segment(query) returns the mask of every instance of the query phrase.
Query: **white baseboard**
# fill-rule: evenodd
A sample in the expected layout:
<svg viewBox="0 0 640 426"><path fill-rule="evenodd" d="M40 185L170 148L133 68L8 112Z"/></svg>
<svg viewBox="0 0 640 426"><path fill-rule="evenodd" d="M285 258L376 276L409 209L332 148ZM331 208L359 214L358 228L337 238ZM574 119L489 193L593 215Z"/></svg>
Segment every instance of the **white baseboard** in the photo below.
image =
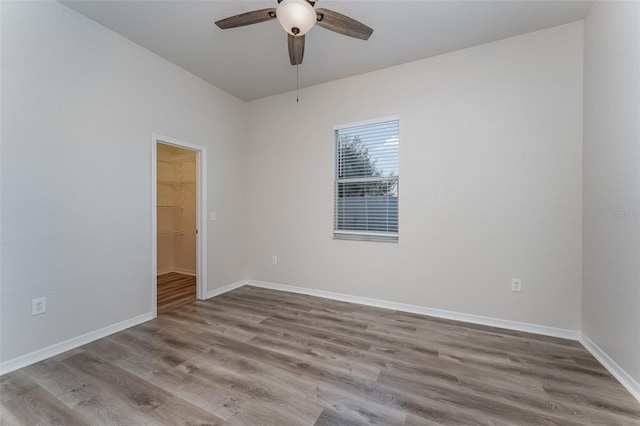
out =
<svg viewBox="0 0 640 426"><path fill-rule="evenodd" d="M248 284L249 282L245 280L242 280L237 282L224 286L220 288L208 291L206 297L208 299L222 294L233 290Z"/></svg>
<svg viewBox="0 0 640 426"><path fill-rule="evenodd" d="M4 362L0 362L0 376L46 359L60 354L64 352L81 346L112 334L140 324L153 319L153 314L147 313L135 317L82 335L18 357ZM212 290L207 293L207 299L246 285L248 281L242 280L220 288ZM186 272L172 270L181 273Z"/></svg>
<svg viewBox="0 0 640 426"><path fill-rule="evenodd" d="M197 275L195 271L181 268L166 268L168 269L159 270L157 271L157 275L163 275L169 273L179 273L184 275L195 276Z"/></svg>
<svg viewBox="0 0 640 426"><path fill-rule="evenodd" d="M146 313L94 331L67 340L4 362L0 363L0 375L19 369L62 353L123 330L153 319L152 313Z"/></svg>
<svg viewBox="0 0 640 426"><path fill-rule="evenodd" d="M247 284L259 287L308 295L359 304L395 310L429 316L489 326L568 339L578 341L581 333L577 330L565 329L482 316L437 309L414 305L368 298L306 288L252 280L248 280Z"/></svg>
<svg viewBox="0 0 640 426"><path fill-rule="evenodd" d="M578 340L631 394L635 398L640 402L640 384L632 377L587 336L578 331L551 327L469 314L430 308L420 306L331 292L300 287L252 280L242 280L210 291L206 294L208 299L247 285L320 297L353 303L419 314L429 316L484 325L574 340ZM123 330L153 319L152 313L146 313L124 321L111 325L4 362L0 363L0 376L11 372Z"/></svg>
<svg viewBox="0 0 640 426"><path fill-rule="evenodd" d="M630 393L636 399L640 402L640 384L611 358L608 354L595 344L589 337L577 330L564 329L475 315L430 308L419 306L349 295L300 287L253 280L246 280L246 284L258 287L314 296L353 303L413 313L447 319L513 330L579 341Z"/></svg>
<svg viewBox="0 0 640 426"><path fill-rule="evenodd" d="M632 377L621 367L603 350L588 337L583 333L581 333L580 342L618 381L629 391L634 398L640 402L640 383Z"/></svg>
<svg viewBox="0 0 640 426"><path fill-rule="evenodd" d="M197 276L196 271L191 270L182 268L174 268L172 272L174 272L185 275L192 276Z"/></svg>

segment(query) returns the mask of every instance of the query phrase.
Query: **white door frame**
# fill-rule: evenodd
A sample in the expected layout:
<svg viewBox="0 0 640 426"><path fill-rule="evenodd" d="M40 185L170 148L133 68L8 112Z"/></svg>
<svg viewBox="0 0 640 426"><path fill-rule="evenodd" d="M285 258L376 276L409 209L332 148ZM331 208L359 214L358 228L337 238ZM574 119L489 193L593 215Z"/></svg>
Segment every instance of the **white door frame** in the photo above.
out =
<svg viewBox="0 0 640 426"><path fill-rule="evenodd" d="M196 227L198 231L196 237L196 250L197 298L203 300L207 297L207 224L206 220L207 214L207 180L206 176L207 154L206 147L155 134L153 133L151 151L151 238L152 254L151 258L152 280L152 314L155 319L157 315L157 143L174 146L196 152Z"/></svg>

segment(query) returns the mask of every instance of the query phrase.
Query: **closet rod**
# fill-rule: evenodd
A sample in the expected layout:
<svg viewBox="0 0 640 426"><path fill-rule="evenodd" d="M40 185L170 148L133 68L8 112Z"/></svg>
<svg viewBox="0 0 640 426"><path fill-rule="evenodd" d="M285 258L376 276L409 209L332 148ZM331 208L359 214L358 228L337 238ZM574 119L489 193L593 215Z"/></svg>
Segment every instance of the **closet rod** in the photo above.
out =
<svg viewBox="0 0 640 426"><path fill-rule="evenodd" d="M158 180L157 183L161 184L174 185L193 184L197 183L194 181L181 181L183 180L177 181L172 181Z"/></svg>
<svg viewBox="0 0 640 426"><path fill-rule="evenodd" d="M196 160L194 159L176 159L172 160L157 160L158 162L163 163L169 164L180 163L188 163L193 162Z"/></svg>
<svg viewBox="0 0 640 426"><path fill-rule="evenodd" d="M180 235L184 235L184 231L174 231L172 232L158 232L158 236L165 236Z"/></svg>

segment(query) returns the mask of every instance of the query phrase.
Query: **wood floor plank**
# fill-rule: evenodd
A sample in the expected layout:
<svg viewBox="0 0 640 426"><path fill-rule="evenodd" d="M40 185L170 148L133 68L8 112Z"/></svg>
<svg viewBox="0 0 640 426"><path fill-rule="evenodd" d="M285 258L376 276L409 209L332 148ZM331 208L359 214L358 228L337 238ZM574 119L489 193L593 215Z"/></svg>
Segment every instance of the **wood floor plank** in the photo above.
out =
<svg viewBox="0 0 640 426"><path fill-rule="evenodd" d="M157 308L158 314L163 314L179 307L194 302L196 299L197 292L196 285L196 277L188 275L172 272L166 274L158 275L157 280Z"/></svg>
<svg viewBox="0 0 640 426"><path fill-rule="evenodd" d="M225 357L218 356L214 351L199 359L190 361L187 365L179 367L200 378L221 388L224 394L229 395L237 402L243 402L235 407L232 418L258 417L262 416L276 419L285 424L308 424L318 417L321 407L305 398L300 398L300 389L290 386L291 382L284 384L277 378L271 379L273 371L259 370L252 368L243 370L236 368L234 362L218 362ZM230 361L232 357L226 357L226 360Z"/></svg>
<svg viewBox="0 0 640 426"><path fill-rule="evenodd" d="M136 410L131 410L127 406L122 404L119 399L113 393L105 392L98 386L89 386L79 390L73 391L66 394L61 398L64 401L76 412L84 417L90 425L118 425L129 426L144 425L149 423L149 414Z"/></svg>
<svg viewBox="0 0 640 426"><path fill-rule="evenodd" d="M190 290L193 277L169 275L159 277L159 297L169 308L156 319L0 377L0 425L64 424L177 425L495 425L640 425L640 404L578 342L555 338L296 294L246 286L205 301L179 302ZM173 290L160 289L161 284L174 283Z"/></svg>
<svg viewBox="0 0 640 426"><path fill-rule="evenodd" d="M422 393L427 392L434 392L439 398L446 399L456 398L465 401L465 406L470 408L481 407L479 411L498 410L502 407L507 411L508 415L502 413L498 415L508 421L514 421L514 419L507 416L513 415L524 420L530 411L551 413L554 418L561 414L572 414L570 410L564 410L543 393L536 393L530 390L524 391L511 389L505 393L505 388L500 386L484 386L461 381L457 378L454 380L435 374L416 375L396 370L390 370L383 373L384 377L380 377L380 382L401 389L405 389L410 386L416 389L422 389Z"/></svg>
<svg viewBox="0 0 640 426"><path fill-rule="evenodd" d="M23 369L3 375L0 379L0 402L4 402L38 387L38 385Z"/></svg>
<svg viewBox="0 0 640 426"><path fill-rule="evenodd" d="M179 397L174 397L151 412L150 417L153 424L184 426L202 425L211 426L225 425L228 423L219 417L200 408Z"/></svg>
<svg viewBox="0 0 640 426"><path fill-rule="evenodd" d="M63 425L76 426L89 425L89 422L77 412L71 409L44 389L39 386L29 391L21 394L2 403L3 410L8 410L17 420L26 425Z"/></svg>
<svg viewBox="0 0 640 426"><path fill-rule="evenodd" d="M54 359L50 359L26 368L24 370L32 379L54 396L66 403L62 397L69 392L77 392L87 386L90 382L85 376L77 374L74 370Z"/></svg>
<svg viewBox="0 0 640 426"><path fill-rule="evenodd" d="M129 408L147 413L156 408L170 398L170 394L162 389L145 381L142 381L133 375L122 369L112 364L108 364L87 354L79 354L62 361L67 365L77 370L85 375L93 383L98 383L102 389L110 394L115 396Z"/></svg>
<svg viewBox="0 0 640 426"><path fill-rule="evenodd" d="M0 409L0 426L21 426L23 423L15 416L10 412L6 409Z"/></svg>
<svg viewBox="0 0 640 426"><path fill-rule="evenodd" d="M328 409L324 409L319 417L313 426L330 426L334 425L349 426L358 426L362 424L362 422L357 420L350 419L346 414L339 413L334 410Z"/></svg>

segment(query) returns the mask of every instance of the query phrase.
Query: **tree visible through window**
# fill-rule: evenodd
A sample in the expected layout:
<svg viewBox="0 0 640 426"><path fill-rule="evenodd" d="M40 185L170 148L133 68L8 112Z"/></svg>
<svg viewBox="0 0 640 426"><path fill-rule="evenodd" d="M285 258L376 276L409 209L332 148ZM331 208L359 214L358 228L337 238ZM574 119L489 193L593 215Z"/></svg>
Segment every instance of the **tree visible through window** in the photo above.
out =
<svg viewBox="0 0 640 426"><path fill-rule="evenodd" d="M399 171L398 151L399 145L399 123L396 119L367 124L335 128L335 195L334 238L364 239L398 241L398 205Z"/></svg>

